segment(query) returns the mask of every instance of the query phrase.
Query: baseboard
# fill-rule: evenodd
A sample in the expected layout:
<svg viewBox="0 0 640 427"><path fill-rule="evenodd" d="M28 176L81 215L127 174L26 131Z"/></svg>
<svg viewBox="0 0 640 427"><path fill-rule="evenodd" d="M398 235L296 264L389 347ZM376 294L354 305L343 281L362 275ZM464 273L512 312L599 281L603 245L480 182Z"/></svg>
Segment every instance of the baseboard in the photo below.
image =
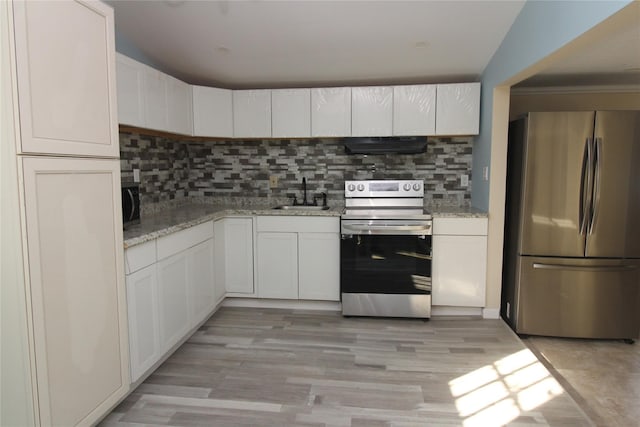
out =
<svg viewBox="0 0 640 427"><path fill-rule="evenodd" d="M304 310L341 311L341 302L333 301L288 300L276 299L266 299L239 297L226 297L219 306L232 307L265 308ZM435 306L433 305L431 313L433 317L444 316L474 316L481 317L485 319L499 319L499 309L495 309L476 307Z"/></svg>
<svg viewBox="0 0 640 427"><path fill-rule="evenodd" d="M483 308L482 311L482 317L485 319L499 319L500 317L500 309L498 308Z"/></svg>
<svg viewBox="0 0 640 427"><path fill-rule="evenodd" d="M262 308L290 309L301 310L341 311L341 306L340 302L334 301L321 301L299 300L262 299L250 298L238 298L228 297L222 302L222 306L227 307L239 307Z"/></svg>
<svg viewBox="0 0 640 427"><path fill-rule="evenodd" d="M482 316L482 309L478 307L468 307L446 306L432 306L431 313L433 317L444 316Z"/></svg>

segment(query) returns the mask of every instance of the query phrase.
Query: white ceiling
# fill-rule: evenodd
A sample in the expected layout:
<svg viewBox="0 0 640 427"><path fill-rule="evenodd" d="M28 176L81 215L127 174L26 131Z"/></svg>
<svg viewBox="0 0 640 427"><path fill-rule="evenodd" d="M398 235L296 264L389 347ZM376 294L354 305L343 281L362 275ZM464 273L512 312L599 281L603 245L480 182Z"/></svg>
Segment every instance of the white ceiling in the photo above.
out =
<svg viewBox="0 0 640 427"><path fill-rule="evenodd" d="M523 6L525 0L415 0L411 1L391 0L295 0L283 1L261 0L169 0L159 1L107 0L114 8L119 50L144 61L189 83L231 88L263 88L477 81ZM640 85L640 2L636 2L625 24L616 26L598 39L552 65L541 73L522 82L517 86Z"/></svg>
<svg viewBox="0 0 640 427"><path fill-rule="evenodd" d="M478 79L524 4L523 0L497 1L425 1L255 1L107 1L114 7L116 30L119 34L119 50L124 51L123 40L136 48L164 71L190 83L230 88L271 88L280 87L473 81Z"/></svg>

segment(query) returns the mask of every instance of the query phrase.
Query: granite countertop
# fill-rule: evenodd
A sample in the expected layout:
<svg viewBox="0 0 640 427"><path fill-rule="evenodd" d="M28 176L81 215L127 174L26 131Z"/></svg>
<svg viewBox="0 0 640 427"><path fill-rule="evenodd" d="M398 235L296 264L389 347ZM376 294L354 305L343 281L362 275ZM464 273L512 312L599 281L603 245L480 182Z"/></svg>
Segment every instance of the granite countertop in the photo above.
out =
<svg viewBox="0 0 640 427"><path fill-rule="evenodd" d="M332 206L327 210L302 211L298 210L277 210L263 203L223 204L214 204L189 202L167 208L155 213L143 214L139 224L126 226L124 232L124 249L212 220L216 220L228 216L251 216L255 215L266 216L341 216L344 210L343 206ZM426 209L431 212L434 218L443 217L456 218L487 217L487 213L475 208L467 207L442 206L434 207L426 206Z"/></svg>
<svg viewBox="0 0 640 427"><path fill-rule="evenodd" d="M327 210L302 211L298 210L279 210L263 204L244 204L240 205L230 204L210 204L186 203L174 207L168 208L156 213L141 216L140 224L126 226L124 232L124 245L125 249L208 221L230 216L258 215L265 216L269 215L276 216L340 216L343 212L344 208L340 206L331 207Z"/></svg>
<svg viewBox="0 0 640 427"><path fill-rule="evenodd" d="M471 207L443 206L437 207L426 207L427 210L431 212L434 218L484 218L488 217L488 213L477 208Z"/></svg>

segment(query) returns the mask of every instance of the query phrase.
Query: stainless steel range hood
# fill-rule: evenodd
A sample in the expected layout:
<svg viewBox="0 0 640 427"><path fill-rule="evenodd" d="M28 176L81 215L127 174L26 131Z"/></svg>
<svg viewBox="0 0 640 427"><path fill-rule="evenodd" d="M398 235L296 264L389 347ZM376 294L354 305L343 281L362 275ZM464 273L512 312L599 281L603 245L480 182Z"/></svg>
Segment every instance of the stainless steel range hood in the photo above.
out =
<svg viewBox="0 0 640 427"><path fill-rule="evenodd" d="M365 155L388 154L414 154L425 153L427 146L427 137L350 137L343 140L346 154L361 154Z"/></svg>

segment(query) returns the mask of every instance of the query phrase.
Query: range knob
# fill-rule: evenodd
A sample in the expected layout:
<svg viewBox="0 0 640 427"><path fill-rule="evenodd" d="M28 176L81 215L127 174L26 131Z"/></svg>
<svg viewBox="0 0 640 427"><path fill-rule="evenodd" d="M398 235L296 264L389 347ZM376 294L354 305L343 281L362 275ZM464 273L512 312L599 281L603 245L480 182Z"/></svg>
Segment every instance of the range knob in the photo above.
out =
<svg viewBox="0 0 640 427"><path fill-rule="evenodd" d="M413 190L415 191L419 191L421 187L421 184L419 183L414 183L413 186Z"/></svg>
<svg viewBox="0 0 640 427"><path fill-rule="evenodd" d="M353 192L355 189L356 188L354 184L348 184L348 188L347 186L348 191Z"/></svg>
<svg viewBox="0 0 640 427"><path fill-rule="evenodd" d="M358 184L357 186L357 190L360 191L364 191L365 187L364 184Z"/></svg>
<svg viewBox="0 0 640 427"><path fill-rule="evenodd" d="M405 183L403 186L404 191L410 191L411 189L411 184L409 183Z"/></svg>

